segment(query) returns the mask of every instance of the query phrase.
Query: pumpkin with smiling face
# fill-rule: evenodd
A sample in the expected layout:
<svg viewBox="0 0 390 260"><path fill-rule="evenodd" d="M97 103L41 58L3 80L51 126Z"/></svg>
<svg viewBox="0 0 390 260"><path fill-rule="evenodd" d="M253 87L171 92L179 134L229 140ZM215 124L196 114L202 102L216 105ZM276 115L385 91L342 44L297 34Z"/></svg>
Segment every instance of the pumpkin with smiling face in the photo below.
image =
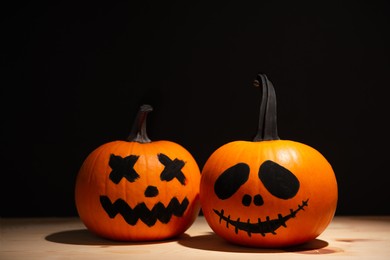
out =
<svg viewBox="0 0 390 260"><path fill-rule="evenodd" d="M80 218L88 229L98 235L109 239L125 241L146 241L167 239L184 233L192 224L200 211L199 193L200 171L195 160L189 152L177 143L166 141L151 141L146 134L146 116L153 108L148 105L143 105L140 109L132 132L127 141L115 141L104 144L93 151L82 164L77 177L75 189L75 202Z"/></svg>
<svg viewBox="0 0 390 260"><path fill-rule="evenodd" d="M263 95L260 111L259 131L253 142L247 141L234 141L220 147L210 156L203 167L200 188L200 197L203 213L207 222L216 234L233 243L247 246L260 247L284 247L302 244L315 238L321 234L331 221L335 213L338 195L336 179L332 167L320 152L305 144L288 140L282 140L278 137L276 121L276 96L272 84L265 75L259 74L255 84L263 84Z"/></svg>

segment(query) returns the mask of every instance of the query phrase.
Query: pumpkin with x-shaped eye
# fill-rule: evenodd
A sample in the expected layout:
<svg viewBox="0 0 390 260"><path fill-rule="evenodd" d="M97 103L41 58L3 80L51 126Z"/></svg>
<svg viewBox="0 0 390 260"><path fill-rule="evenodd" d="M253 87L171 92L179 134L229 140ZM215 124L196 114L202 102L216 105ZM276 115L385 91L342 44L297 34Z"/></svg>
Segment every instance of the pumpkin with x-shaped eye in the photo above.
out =
<svg viewBox="0 0 390 260"><path fill-rule="evenodd" d="M200 171L195 160L187 150L178 144L170 141L151 141L146 135L146 115L153 109L148 105L142 105L132 131L127 141L115 141L104 144L93 151L82 164L76 180L75 195L76 205L80 218L88 229L96 234L109 239L127 241L142 241L167 239L181 234L191 226L200 211L199 194Z"/></svg>
<svg viewBox="0 0 390 260"><path fill-rule="evenodd" d="M247 141L234 141L220 147L208 158L202 170L200 197L203 213L208 223L216 234L233 243L249 246L264 247L285 247L303 243L315 238L323 232L333 218L336 209L337 199L337 183L332 167L322 154L310 146L298 142L287 140L280 140L277 133L276 120L276 97L272 84L265 75L260 75L256 81L258 86L262 81L263 95L260 112L259 131L253 142Z"/></svg>

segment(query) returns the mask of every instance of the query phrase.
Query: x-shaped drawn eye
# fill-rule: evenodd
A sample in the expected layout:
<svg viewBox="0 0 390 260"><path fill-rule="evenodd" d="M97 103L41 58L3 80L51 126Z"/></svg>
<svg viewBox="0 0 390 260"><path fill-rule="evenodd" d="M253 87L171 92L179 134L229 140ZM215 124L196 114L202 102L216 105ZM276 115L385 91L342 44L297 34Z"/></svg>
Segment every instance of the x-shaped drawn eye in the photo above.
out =
<svg viewBox="0 0 390 260"><path fill-rule="evenodd" d="M132 155L123 158L119 156L112 154L111 153L109 161L109 166L110 166L112 170L109 176L109 177L116 185L120 182L122 178L126 178L129 182L133 182L140 177L134 169L134 165L138 159L139 157L140 156Z"/></svg>
<svg viewBox="0 0 390 260"><path fill-rule="evenodd" d="M172 161L169 157L164 154L161 153L157 155L159 160L165 167L160 176L160 179L164 181L170 181L174 178L178 178L176 179L183 185L185 185L185 181L186 179L182 171L180 170L184 167L185 163L185 162L176 158Z"/></svg>

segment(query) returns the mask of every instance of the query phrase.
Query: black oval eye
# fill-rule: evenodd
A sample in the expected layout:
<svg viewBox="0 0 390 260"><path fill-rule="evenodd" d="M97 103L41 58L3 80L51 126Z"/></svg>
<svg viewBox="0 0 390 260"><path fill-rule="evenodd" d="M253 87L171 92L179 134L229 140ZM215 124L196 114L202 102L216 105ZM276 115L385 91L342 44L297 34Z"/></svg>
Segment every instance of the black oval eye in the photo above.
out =
<svg viewBox="0 0 390 260"><path fill-rule="evenodd" d="M214 190L219 199L226 199L232 196L248 179L250 170L248 165L244 163L239 163L224 171L217 179L214 185Z"/></svg>
<svg viewBox="0 0 390 260"><path fill-rule="evenodd" d="M289 199L295 196L299 189L300 185L299 181L293 173L287 169L280 165L272 161L268 160L263 163L260 167L258 175L260 179L268 191L273 195L279 198L284 199Z"/></svg>

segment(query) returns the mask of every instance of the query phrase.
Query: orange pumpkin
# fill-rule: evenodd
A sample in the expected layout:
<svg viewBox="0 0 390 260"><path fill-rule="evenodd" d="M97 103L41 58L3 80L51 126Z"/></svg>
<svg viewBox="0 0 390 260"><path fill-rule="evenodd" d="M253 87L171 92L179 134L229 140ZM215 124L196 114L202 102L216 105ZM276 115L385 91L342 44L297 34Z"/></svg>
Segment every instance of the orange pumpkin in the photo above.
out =
<svg viewBox="0 0 390 260"><path fill-rule="evenodd" d="M200 188L200 196L202 211L207 222L216 234L233 243L247 246L260 247L286 247L304 243L317 237L324 231L333 218L336 208L338 195L337 184L334 172L330 164L320 152L305 144L288 140L282 140L278 137L276 119L276 95L272 84L265 75L259 74L255 82L258 87L262 82L263 94L260 110L259 130L253 142L249 141L233 141L218 148L208 159L203 167Z"/></svg>
<svg viewBox="0 0 390 260"><path fill-rule="evenodd" d="M199 195L200 171L195 160L187 150L178 144L170 141L151 141L148 137L146 131L146 119L148 112L152 111L152 107L148 105L142 105L132 131L127 141L115 141L104 144L90 153L83 163L77 176L75 188L75 197L76 207L80 218L88 229L98 235L109 239L125 241L145 241L166 239L182 234L190 227L199 213L200 209Z"/></svg>

